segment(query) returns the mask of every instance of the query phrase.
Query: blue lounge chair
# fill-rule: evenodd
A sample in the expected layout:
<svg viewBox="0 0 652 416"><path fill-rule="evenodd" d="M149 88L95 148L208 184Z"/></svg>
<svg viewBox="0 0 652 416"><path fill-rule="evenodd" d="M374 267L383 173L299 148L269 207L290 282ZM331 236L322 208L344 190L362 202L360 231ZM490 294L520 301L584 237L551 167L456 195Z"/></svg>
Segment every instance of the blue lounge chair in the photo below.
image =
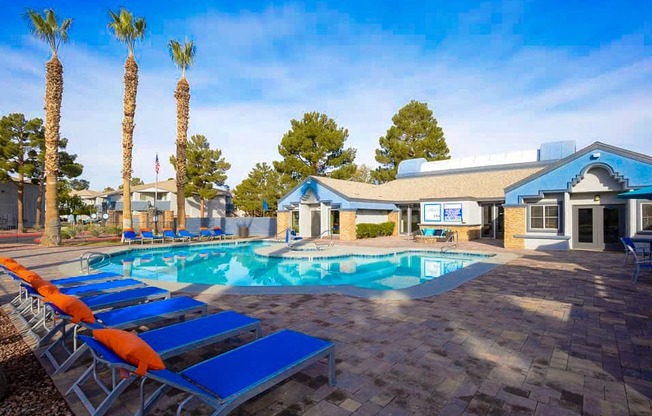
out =
<svg viewBox="0 0 652 416"><path fill-rule="evenodd" d="M140 333L138 336L146 342L164 360L204 346L216 343L237 336L244 333L254 331L256 338L262 337L262 328L259 320L231 311L226 311L220 313ZM75 381L66 394L74 392L92 415L104 415L119 396L137 377L132 375L122 379L112 388L105 386L99 378L94 376L96 369L95 360L84 373ZM95 381L107 395L97 407L92 404L82 389L83 385L89 381ZM88 344L92 352L96 354L94 347L96 340L88 336L83 336L84 342Z"/></svg>
<svg viewBox="0 0 652 416"><path fill-rule="evenodd" d="M131 229L128 229L123 231L123 242L125 242L129 244L129 245L134 242L139 242L139 243L143 244L143 239L140 237L136 235L135 231Z"/></svg>
<svg viewBox="0 0 652 416"><path fill-rule="evenodd" d="M180 403L176 413L180 415L183 409L192 399L197 398L215 409L214 415L223 415L227 414L248 400L300 371L304 368L324 358L328 358L329 366L329 383L334 386L336 382L335 368L334 345L330 342L301 333L288 330L282 330L200 363L180 372L168 370L149 370L142 381L149 379L162 384L147 400L141 387L141 405L140 414L145 414L165 392L173 388L178 389L190 395ZM93 367L103 363L112 369L124 369L130 373L130 378L137 378L134 374L136 368L122 360L109 349L91 337L80 336L92 352L94 359ZM77 392L78 382L71 390ZM90 409L93 415L99 415L103 413L95 413Z"/></svg>
<svg viewBox="0 0 652 416"><path fill-rule="evenodd" d="M153 243L157 241L164 242L164 238L161 236L154 235L153 231L148 229L141 229L140 232L144 243L145 242L149 242Z"/></svg>
<svg viewBox="0 0 652 416"><path fill-rule="evenodd" d="M89 284L94 283L100 283L106 281L117 280L123 277L120 274L110 272L104 272L90 275L73 276L50 280L49 282L60 288L65 287ZM12 271L4 267L4 272L16 283L18 284L18 295L10 301L9 305L15 310L13 311L21 312L25 311L27 307L31 307L33 298L30 295L26 288L25 281L18 276Z"/></svg>
<svg viewBox="0 0 652 416"><path fill-rule="evenodd" d="M79 359L88 348L84 345L77 347L75 336L80 328L93 329L109 328L122 329L129 329L173 318L182 318L186 315L198 312L205 316L207 312L207 304L186 296L172 298L96 313L94 313L95 323L80 322L74 325L73 331L65 330L72 318L51 303L46 303L61 321L39 339L39 346L44 345L55 336L57 332L61 332L61 336L44 350L41 355L47 357L55 368L53 375L59 374L65 371ZM61 347L69 355L61 364L55 357L55 348ZM71 352L66 345L68 335L73 332L73 347Z"/></svg>
<svg viewBox="0 0 652 416"><path fill-rule="evenodd" d="M299 241L303 239L303 237L297 235L295 231L290 228L287 228L285 234L285 241L288 246L288 247L292 247L293 244L297 241Z"/></svg>
<svg viewBox="0 0 652 416"><path fill-rule="evenodd" d="M199 233L200 231L200 239L213 240L215 237L216 239L215 234L214 234L209 230L206 228L200 228Z"/></svg>
<svg viewBox="0 0 652 416"><path fill-rule="evenodd" d="M181 241L182 242L187 240L187 238L176 234L175 233L172 229L164 229L163 232L163 237L164 241L169 240L173 242L177 241Z"/></svg>
<svg viewBox="0 0 652 416"><path fill-rule="evenodd" d="M652 260L648 257L643 257L639 258L636 249L630 246L626 246L629 253L633 256L635 268L632 277L632 281L635 285L637 283L639 276L641 270L648 270L652 271Z"/></svg>
<svg viewBox="0 0 652 416"><path fill-rule="evenodd" d="M233 236L233 234L224 232L221 228L217 227L214 227L212 231L215 238L220 239L232 238Z"/></svg>
<svg viewBox="0 0 652 416"><path fill-rule="evenodd" d="M184 229L179 229L178 232L181 237L185 237L189 241L200 238L198 234L190 233L188 230Z"/></svg>
<svg viewBox="0 0 652 416"><path fill-rule="evenodd" d="M652 253L647 246L636 246L636 245L632 238L628 237L621 237L620 240L624 247L625 251L625 255L624 264L626 264L629 256L631 252L635 253L643 260L647 259L652 257Z"/></svg>

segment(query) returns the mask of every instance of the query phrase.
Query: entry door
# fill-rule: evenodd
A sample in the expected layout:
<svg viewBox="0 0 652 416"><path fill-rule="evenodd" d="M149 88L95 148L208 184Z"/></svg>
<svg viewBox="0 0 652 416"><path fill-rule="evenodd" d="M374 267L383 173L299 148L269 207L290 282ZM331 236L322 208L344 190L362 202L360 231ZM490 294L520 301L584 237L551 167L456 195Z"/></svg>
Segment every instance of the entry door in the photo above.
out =
<svg viewBox="0 0 652 416"><path fill-rule="evenodd" d="M493 204L483 204L482 207L482 223L481 236L484 238L494 238L495 211Z"/></svg>
<svg viewBox="0 0 652 416"><path fill-rule="evenodd" d="M311 236L313 237L317 237L320 235L321 231L321 211L319 210L314 210L312 211L311 212Z"/></svg>
<svg viewBox="0 0 652 416"><path fill-rule="evenodd" d="M625 210L623 205L618 205L604 206L600 205L598 206L577 206L573 208L573 247L577 249L590 249L595 250L614 249L618 249L619 236L624 235L625 221Z"/></svg>

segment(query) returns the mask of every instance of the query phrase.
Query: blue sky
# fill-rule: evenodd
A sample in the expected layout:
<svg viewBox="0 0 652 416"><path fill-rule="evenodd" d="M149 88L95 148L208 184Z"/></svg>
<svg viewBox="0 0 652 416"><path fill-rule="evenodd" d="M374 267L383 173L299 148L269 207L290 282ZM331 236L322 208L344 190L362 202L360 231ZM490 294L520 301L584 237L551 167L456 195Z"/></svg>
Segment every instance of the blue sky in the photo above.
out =
<svg viewBox="0 0 652 416"><path fill-rule="evenodd" d="M134 143L134 176L154 181L154 153L159 152L162 180L175 175L168 159L175 151L176 120L173 93L179 74L168 55L167 42L171 39L194 39L197 46L196 62L188 74L192 95L189 134L204 134L233 166L226 184L237 186L257 162L279 160L277 147L291 122L309 111L324 112L349 131L347 145L358 149L356 161L375 167L374 154L379 139L391 125L391 117L411 99L427 102L442 128L453 157L533 149L545 141L576 140L579 149L597 140L643 153L652 153L652 1L419 1L243 2L121 1L36 1L3 4L4 25L0 26L0 115L19 111L30 117L43 117L44 65L50 54L46 46L29 35L23 16L26 6L39 10L54 7L60 16L74 18L69 42L60 48L65 80L61 132L69 141L69 151L78 155L93 190L120 184L121 154L122 78L126 50L107 28L107 10L122 6L147 19L147 38L135 48L140 74Z"/></svg>

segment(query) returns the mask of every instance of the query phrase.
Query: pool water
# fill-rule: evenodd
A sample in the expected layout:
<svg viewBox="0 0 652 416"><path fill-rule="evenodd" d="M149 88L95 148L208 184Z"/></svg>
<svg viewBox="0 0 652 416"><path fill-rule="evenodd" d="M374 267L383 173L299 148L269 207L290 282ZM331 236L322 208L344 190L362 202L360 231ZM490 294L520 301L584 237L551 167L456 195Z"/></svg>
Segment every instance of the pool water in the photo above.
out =
<svg viewBox="0 0 652 416"><path fill-rule="evenodd" d="M294 259L259 256L253 251L267 243L244 243L246 244L184 246L159 249L140 249L113 255L108 264L98 264L93 266L104 271L112 271L139 278L188 283L237 286L321 286L348 285L377 290L401 289L421 284L436 279L440 279L450 273L461 269L483 258L452 254L435 254L427 252L409 252L378 256L348 256L325 259Z"/></svg>

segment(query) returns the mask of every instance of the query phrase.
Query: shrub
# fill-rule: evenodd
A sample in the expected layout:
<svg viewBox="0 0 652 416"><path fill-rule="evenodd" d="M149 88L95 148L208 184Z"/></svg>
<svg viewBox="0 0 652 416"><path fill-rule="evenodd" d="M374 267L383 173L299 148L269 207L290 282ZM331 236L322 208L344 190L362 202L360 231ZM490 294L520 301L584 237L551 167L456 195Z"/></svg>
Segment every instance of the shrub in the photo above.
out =
<svg viewBox="0 0 652 416"><path fill-rule="evenodd" d="M107 225L105 229L106 234L109 235L120 235L122 231L121 227L119 227L115 225Z"/></svg>
<svg viewBox="0 0 652 416"><path fill-rule="evenodd" d="M393 234L395 223L390 221L378 224L366 223L361 223L356 226L356 238L360 239L369 238L374 238L380 236L389 236Z"/></svg>
<svg viewBox="0 0 652 416"><path fill-rule="evenodd" d="M101 229L98 227L93 227L95 228L91 229L91 235L94 237L99 237L101 234Z"/></svg>

